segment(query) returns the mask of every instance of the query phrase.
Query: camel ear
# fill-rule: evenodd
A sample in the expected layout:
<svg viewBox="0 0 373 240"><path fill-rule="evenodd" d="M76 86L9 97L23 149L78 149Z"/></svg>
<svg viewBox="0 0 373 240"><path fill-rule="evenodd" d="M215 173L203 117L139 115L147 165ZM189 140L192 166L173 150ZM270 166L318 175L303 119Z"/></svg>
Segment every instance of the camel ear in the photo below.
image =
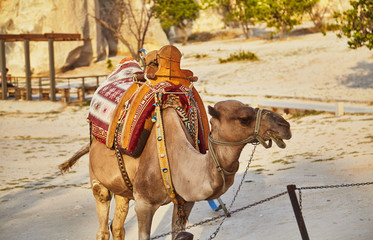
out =
<svg viewBox="0 0 373 240"><path fill-rule="evenodd" d="M210 115L214 118L218 119L219 121L220 116L219 112L214 108L210 106L208 106L208 111Z"/></svg>

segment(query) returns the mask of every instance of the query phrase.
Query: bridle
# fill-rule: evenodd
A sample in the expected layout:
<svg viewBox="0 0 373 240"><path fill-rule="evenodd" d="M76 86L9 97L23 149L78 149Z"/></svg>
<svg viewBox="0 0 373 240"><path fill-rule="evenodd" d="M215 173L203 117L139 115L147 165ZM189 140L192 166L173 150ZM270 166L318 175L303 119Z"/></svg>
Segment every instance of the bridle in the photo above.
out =
<svg viewBox="0 0 373 240"><path fill-rule="evenodd" d="M212 142L213 143L226 146L235 146L244 145L248 143L251 143L255 145L258 144L262 144L265 148L269 148L272 146L272 142L270 138L268 145L265 141L261 136L258 135L259 131L262 114L262 109L258 109L257 115L254 132L253 135L252 135L245 139L237 142L227 142L214 139L210 134L208 138L208 148L215 163L219 173L220 173L223 179L223 190L224 192L226 187L225 184L225 175L229 176L235 174L235 172L230 172L222 168L218 160L215 152L212 146Z"/></svg>

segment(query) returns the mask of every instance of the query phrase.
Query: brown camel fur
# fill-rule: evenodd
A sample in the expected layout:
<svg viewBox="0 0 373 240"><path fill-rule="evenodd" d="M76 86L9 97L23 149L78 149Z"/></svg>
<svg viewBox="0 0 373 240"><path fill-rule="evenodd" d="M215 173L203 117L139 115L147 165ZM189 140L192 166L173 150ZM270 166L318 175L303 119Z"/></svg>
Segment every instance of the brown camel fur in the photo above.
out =
<svg viewBox="0 0 373 240"><path fill-rule="evenodd" d="M115 194L116 206L112 229L114 239L124 239L124 230L123 226L128 210L129 200L136 200L135 209L138 220L138 238L142 240L150 238L152 218L156 210L162 205L170 203L170 199L163 183L158 158L156 145L155 128L153 128L150 136L141 156L137 160L128 156L124 156L127 171L130 179L133 184L133 192L127 188L120 172L114 151L109 149L103 144L93 139L90 149L90 175L93 192L96 199L96 206L100 224L96 239L109 239L108 213L112 194ZM166 144L170 167L172 180L177 194L186 201L185 206L185 213L188 217L195 201L216 199L224 193L234 182L234 174L225 176L225 189L223 189L223 179L216 166L209 152L203 155L193 148L190 137L174 109L168 108L162 112ZM212 117L210 121L211 125L211 135L214 139L227 142L238 142L253 135L258 109L251 108L238 101L230 100L219 102L213 107L209 107L209 112ZM271 139L276 142L279 147L284 148L285 144L282 139L291 139L290 124L276 113L267 110L263 110L260 124L259 135L266 141ZM237 146L226 146L213 143L212 146L223 169L236 173L239 167L238 159L245 144ZM179 230L181 226L177 222L177 207L174 207L172 225L172 230Z"/></svg>

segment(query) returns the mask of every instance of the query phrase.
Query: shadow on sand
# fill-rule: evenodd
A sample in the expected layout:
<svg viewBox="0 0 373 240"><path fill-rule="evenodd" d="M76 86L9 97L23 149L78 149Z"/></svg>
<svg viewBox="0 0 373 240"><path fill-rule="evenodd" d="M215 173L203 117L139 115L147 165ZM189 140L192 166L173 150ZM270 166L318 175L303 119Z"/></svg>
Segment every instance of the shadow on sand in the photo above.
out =
<svg viewBox="0 0 373 240"><path fill-rule="evenodd" d="M349 88L361 88L366 89L373 88L373 63L369 63L365 61L361 62L358 62L357 66L353 67L354 73L352 73L348 75L342 76L338 79L337 78L338 83L343 85Z"/></svg>

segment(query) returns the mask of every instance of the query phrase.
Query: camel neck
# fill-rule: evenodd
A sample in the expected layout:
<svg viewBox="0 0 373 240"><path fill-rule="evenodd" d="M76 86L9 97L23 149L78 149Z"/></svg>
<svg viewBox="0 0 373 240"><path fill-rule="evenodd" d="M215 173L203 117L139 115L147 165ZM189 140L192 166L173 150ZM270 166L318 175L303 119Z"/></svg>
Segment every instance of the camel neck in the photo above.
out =
<svg viewBox="0 0 373 240"><path fill-rule="evenodd" d="M198 152L192 145L184 127L177 114L173 109L165 109L163 116L166 143L168 158L170 162L171 176L176 192L187 201L198 201L205 200L213 196L220 195L224 193L222 189L223 185L223 180L209 152L205 154ZM224 146L213 144L214 149L220 162L222 167L228 171L237 172L239 165L238 159L243 147L244 146ZM225 178L227 190L233 183L234 175Z"/></svg>

